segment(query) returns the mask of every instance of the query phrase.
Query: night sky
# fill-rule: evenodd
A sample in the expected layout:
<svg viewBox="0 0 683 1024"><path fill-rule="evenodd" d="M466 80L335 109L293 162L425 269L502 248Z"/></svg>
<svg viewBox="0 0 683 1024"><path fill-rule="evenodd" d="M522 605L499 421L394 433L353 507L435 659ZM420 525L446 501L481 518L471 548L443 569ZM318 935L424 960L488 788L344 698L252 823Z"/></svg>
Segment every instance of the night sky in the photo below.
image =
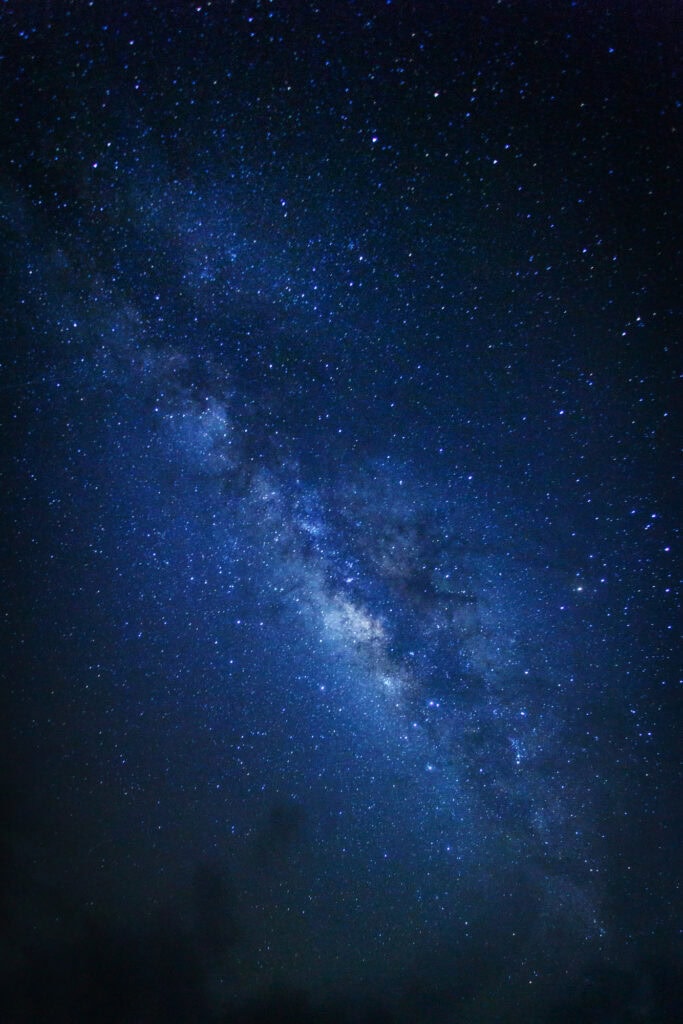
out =
<svg viewBox="0 0 683 1024"><path fill-rule="evenodd" d="M678 444L680 440L680 82L683 9L678 2L281 0L168 2L9 0L0 9L0 427L0 532L3 564L1 805L4 888L0 986L2 1024L514 1024L669 1024L681 1006L681 740Z"/></svg>

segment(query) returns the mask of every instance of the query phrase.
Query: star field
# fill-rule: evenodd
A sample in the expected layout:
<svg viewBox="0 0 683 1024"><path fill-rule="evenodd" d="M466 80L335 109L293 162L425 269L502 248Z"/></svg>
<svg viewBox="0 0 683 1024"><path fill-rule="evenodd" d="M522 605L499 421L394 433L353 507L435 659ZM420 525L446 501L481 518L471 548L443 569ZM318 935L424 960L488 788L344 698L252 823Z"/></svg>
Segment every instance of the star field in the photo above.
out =
<svg viewBox="0 0 683 1024"><path fill-rule="evenodd" d="M0 16L2 319L0 375L4 689L5 918L1 996L7 1021L258 1022L662 1022L674 1019L680 986L680 827L679 354L679 14L674 5L498 2L415 4L398 2L105 4L5 4Z"/></svg>

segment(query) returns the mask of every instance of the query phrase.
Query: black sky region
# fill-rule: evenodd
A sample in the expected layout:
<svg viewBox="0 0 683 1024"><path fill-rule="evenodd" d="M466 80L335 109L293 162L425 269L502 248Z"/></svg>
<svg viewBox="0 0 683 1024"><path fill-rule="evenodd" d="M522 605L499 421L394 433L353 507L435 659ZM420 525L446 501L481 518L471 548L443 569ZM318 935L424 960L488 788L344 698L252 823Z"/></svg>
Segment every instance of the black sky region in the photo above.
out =
<svg viewBox="0 0 683 1024"><path fill-rule="evenodd" d="M681 5L677 2L280 0L167 2L9 0L0 7L0 319L0 507L3 567L1 857L4 886L0 1019L9 1024L318 1024L667 1024L681 1013L679 443Z"/></svg>

